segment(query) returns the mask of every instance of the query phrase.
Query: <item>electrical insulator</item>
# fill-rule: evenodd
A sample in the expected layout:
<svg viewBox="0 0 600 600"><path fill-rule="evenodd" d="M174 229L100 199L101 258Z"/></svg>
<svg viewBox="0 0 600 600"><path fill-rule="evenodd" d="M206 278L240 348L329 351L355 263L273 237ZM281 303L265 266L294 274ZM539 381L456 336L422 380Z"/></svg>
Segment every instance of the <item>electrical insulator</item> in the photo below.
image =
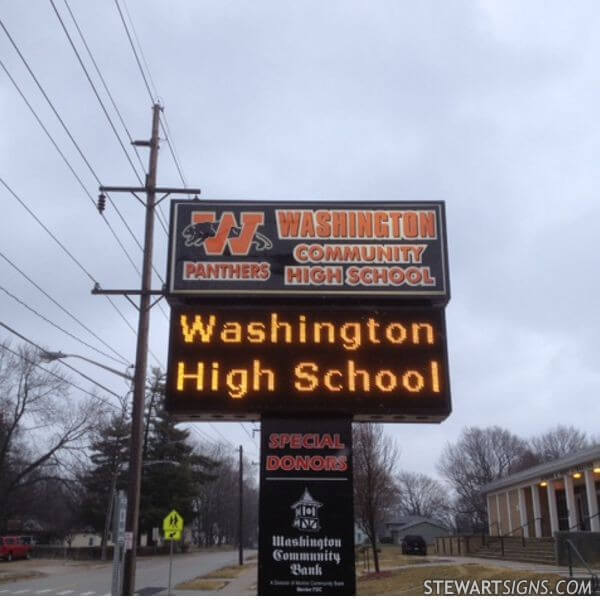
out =
<svg viewBox="0 0 600 600"><path fill-rule="evenodd" d="M98 198L97 207L99 212L102 214L105 209L106 203L106 196L102 193L101 193Z"/></svg>

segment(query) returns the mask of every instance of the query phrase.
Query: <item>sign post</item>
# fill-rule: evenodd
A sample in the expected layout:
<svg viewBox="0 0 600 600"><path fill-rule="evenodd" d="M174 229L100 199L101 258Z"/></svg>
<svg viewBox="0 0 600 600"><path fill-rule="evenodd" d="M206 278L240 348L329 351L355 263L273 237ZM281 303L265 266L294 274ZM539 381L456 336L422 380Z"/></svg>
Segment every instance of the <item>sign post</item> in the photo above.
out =
<svg viewBox="0 0 600 600"><path fill-rule="evenodd" d="M115 498L114 511L113 542L113 563L111 593L113 596L120 595L122 576L122 564L121 557L124 553L126 516L127 512L127 500L124 490L119 490Z"/></svg>
<svg viewBox="0 0 600 600"><path fill-rule="evenodd" d="M171 595L172 568L173 554L173 541L181 541L184 526L184 522L182 517L176 510L172 510L165 518L163 521L163 526L164 536L167 541L168 539L170 544L169 559L168 592L168 595Z"/></svg>

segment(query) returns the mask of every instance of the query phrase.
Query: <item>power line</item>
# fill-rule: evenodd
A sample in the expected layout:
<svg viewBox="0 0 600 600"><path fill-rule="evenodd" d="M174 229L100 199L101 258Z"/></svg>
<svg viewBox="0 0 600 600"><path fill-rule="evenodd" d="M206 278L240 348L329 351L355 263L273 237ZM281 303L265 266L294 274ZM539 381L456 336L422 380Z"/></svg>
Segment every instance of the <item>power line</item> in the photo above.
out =
<svg viewBox="0 0 600 600"><path fill-rule="evenodd" d="M210 436L205 432L202 431L196 424L192 423L192 427L196 433L202 436L210 442L214 444L219 444L220 442L211 436Z"/></svg>
<svg viewBox="0 0 600 600"><path fill-rule="evenodd" d="M132 18L129 12L126 1L122 0L129 23L129 28L128 26L119 5L118 0L114 0L117 8L140 72L145 84L149 96L152 103L159 96L157 88L153 80L150 68L147 61ZM184 187L188 187L176 151L172 142L166 115L164 113L161 119L161 128L164 134L170 150L173 159ZM133 40L129 32L130 26L139 50L139 56ZM143 69L140 59L140 54L146 70ZM148 81L149 78L152 85L153 91L151 91ZM146 72L148 76L146 79Z"/></svg>
<svg viewBox="0 0 600 600"><path fill-rule="evenodd" d="M239 424L250 439L251 441L254 445L257 450L258 450L258 447L254 438L247 430L243 423L240 422Z"/></svg>
<svg viewBox="0 0 600 600"><path fill-rule="evenodd" d="M13 85L67 166L95 208L96 204L83 182L50 133L2 61L0 59L0 64ZM43 88L3 23L0 19L1 26L49 105L95 179L99 185L100 181L91 165L85 156ZM141 273L135 262L129 254L118 236L104 215L100 215L138 275ZM141 245L109 195L109 200L117 213L138 245L141 250ZM131 331L136 334L135 330L113 301L108 296L107 299ZM160 366L161 362L150 349L150 353ZM164 281L153 265L154 272L164 284ZM167 320L169 319L160 305L159 310Z"/></svg>
<svg viewBox="0 0 600 600"><path fill-rule="evenodd" d="M2 258L39 291L61 310L76 322L95 338L114 353L117 356L127 362L127 359L111 346L103 340L81 321L51 296L40 286L36 283L27 275L12 261L4 254L0 250L0 257Z"/></svg>
<svg viewBox="0 0 600 600"><path fill-rule="evenodd" d="M209 422L208 424L217 434L219 436L224 440L226 444L234 448L236 447L218 430L216 428L213 424Z"/></svg>
<svg viewBox="0 0 600 600"><path fill-rule="evenodd" d="M30 215L51 237L59 246L90 280L91 282L95 284L97 280L83 265L45 225L21 197L18 196L15 191L11 189L9 185L0 176L0 181L9 192L23 207ZM129 327L135 335L136 334L135 330L109 296L105 296L109 302ZM123 364L129 364L126 360ZM98 349L98 352L104 353Z"/></svg>
<svg viewBox="0 0 600 600"><path fill-rule="evenodd" d="M0 346L17 357L31 364L35 367L45 372L62 381L72 387L73 387L107 405L113 410L117 410L117 408L105 399L88 391L74 383L52 371L43 367L34 361L16 352L6 345L1 343Z"/></svg>
<svg viewBox="0 0 600 600"><path fill-rule="evenodd" d="M98 282L82 264L65 246L52 232L37 216L31 209L9 186L1 176L0 178L0 182L8 191L21 205L29 214L48 234L67 255L94 284Z"/></svg>
<svg viewBox="0 0 600 600"><path fill-rule="evenodd" d="M118 0L114 0L120 17L128 38L131 47L135 57L137 64L143 79L151 101L154 105L155 99L151 90L147 79L141 64L140 59L137 52L130 33L128 28L123 14L120 7Z"/></svg>
<svg viewBox="0 0 600 600"><path fill-rule="evenodd" d="M0 20L0 25L31 76L53 112L86 165L99 185L101 185L101 181L85 155L61 117L39 81L29 65L27 61L1 19ZM114 202L109 194L106 194L113 208L141 251L143 252L143 248L139 240ZM160 281L165 283L160 274L153 265L152 268Z"/></svg>
<svg viewBox="0 0 600 600"><path fill-rule="evenodd" d="M50 0L50 3L55 13L66 36L72 49L75 54L80 65L93 91L95 96L99 103L119 144L129 163L140 185L142 185L142 179L133 163L129 154L123 143L119 134L102 100L78 51L54 2L54 0ZM74 19L73 15L71 14L72 18Z"/></svg>
<svg viewBox="0 0 600 600"><path fill-rule="evenodd" d="M129 363L120 360L89 344L77 336L55 323L51 320L28 305L25 301L13 294L0 284L0 290L34 314L68 336L105 357L128 367Z"/></svg>
<svg viewBox="0 0 600 600"><path fill-rule="evenodd" d="M139 50L146 69L147 74L153 89L155 97L158 99L159 94L156 86L153 80L151 72L144 53L134 25L133 20L129 11L126 0L122 0L129 23Z"/></svg>
<svg viewBox="0 0 600 600"><path fill-rule="evenodd" d="M123 127L130 142L133 144L133 139L129 130L109 88L95 59L91 50L70 6L67 0L64 0L65 5L71 17L89 57L104 88L119 119ZM139 152L137 146L133 145L134 151L137 157L143 172L145 172L145 167Z"/></svg>
<svg viewBox="0 0 600 600"><path fill-rule="evenodd" d="M115 4L135 58L139 70L152 104L158 96L158 92L153 80L150 69L145 57L142 46L137 35L133 21L127 7L125 0L123 2L130 26L138 46L140 54L144 63L148 77L147 77L142 65L128 26L121 10L118 0L115 0ZM184 187L188 187L174 147L174 142L172 143L166 115L164 112L159 123L164 134L172 157ZM161 206L159 205L157 214L161 215L162 219L166 220ZM149 78L155 93L151 91L148 81Z"/></svg>
<svg viewBox="0 0 600 600"><path fill-rule="evenodd" d="M95 385L101 388L105 391L120 399L121 396L93 379L77 369L73 367L60 358L55 359L66 367L75 372ZM24 341L35 347L41 352L45 352L45 349L29 339L4 323L0 321L0 326L4 328Z"/></svg>
<svg viewBox="0 0 600 600"><path fill-rule="evenodd" d="M90 59L117 114L138 159L143 173L145 173L145 168L138 150L120 112L94 57L88 45L84 35L67 1L68 0L64 0L65 5L72 19ZM103 103L79 54L53 1L54 0L50 0L55 12L87 78L101 106L120 145L140 184L142 184L142 180L133 164L129 155ZM159 214L159 222L164 232L168 236L168 229Z"/></svg>
<svg viewBox="0 0 600 600"><path fill-rule="evenodd" d="M127 151L105 106L78 51L53 0L49 0L53 9L72 48L97 99L121 148L123 151L140 185L143 183L141 178ZM161 282L165 283L159 272L153 266L153 270ZM166 235L168 235L167 230L162 222L160 223Z"/></svg>
<svg viewBox="0 0 600 600"><path fill-rule="evenodd" d="M25 209L32 217L51 237L67 255L84 273L90 280L91 282L95 284L97 280L48 228L44 224L31 209L24 200L17 195L4 180L0 176L0 181L9 192ZM135 330L122 313L110 298L107 295L106 297L109 302L133 332L135 334ZM130 364L126 361L117 361L126 364ZM102 351L98 350L97 351L104 354ZM82 341L85 345L89 345ZM113 358L108 356L114 360L118 360Z"/></svg>
<svg viewBox="0 0 600 600"><path fill-rule="evenodd" d="M0 58L0 65L23 100L35 118L38 123L53 145L83 190L90 200L95 209L96 207L96 202L87 189L85 185L48 130L10 73ZM141 275L141 272L105 216L106 215L100 215L132 266L137 273Z"/></svg>
<svg viewBox="0 0 600 600"><path fill-rule="evenodd" d="M174 146L175 143L171 141L172 137L170 133L170 128L169 128L166 115L163 115L163 120L161 120L161 127L165 136L165 138L177 170L184 187L188 187L187 186L184 174Z"/></svg>
<svg viewBox="0 0 600 600"><path fill-rule="evenodd" d="M92 203L95 208L96 203L83 182L56 142L53 137L45 126L36 112L2 61L0 59L0 64L13 85L35 118L38 123L49 139L79 184ZM103 213L102 218L125 255L136 272L141 276L141 272ZM136 334L135 330L127 320L111 299L107 297L108 301L119 314L129 328ZM168 320L163 308L159 305L158 307L163 316ZM151 351L152 355L159 364L161 363ZM153 267L156 274L157 270ZM163 281L159 275L161 282Z"/></svg>

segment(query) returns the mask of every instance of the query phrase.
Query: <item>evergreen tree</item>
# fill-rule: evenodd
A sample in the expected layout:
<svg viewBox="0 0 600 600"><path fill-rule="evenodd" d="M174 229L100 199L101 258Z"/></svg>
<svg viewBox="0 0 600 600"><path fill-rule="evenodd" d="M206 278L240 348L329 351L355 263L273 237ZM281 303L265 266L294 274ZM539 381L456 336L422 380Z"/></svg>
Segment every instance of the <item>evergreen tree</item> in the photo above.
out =
<svg viewBox="0 0 600 600"><path fill-rule="evenodd" d="M84 496L81 508L81 521L86 525L103 534L103 547L106 542L104 533L107 522L110 523L110 515L114 491L127 488L127 469L129 458L130 423L125 408L122 414L114 416L100 428L91 445L90 468L82 475L81 485L84 491Z"/></svg>
<svg viewBox="0 0 600 600"><path fill-rule="evenodd" d="M188 431L176 428L176 422L163 410L157 408L156 414L149 419L149 428L144 466L140 511L140 532L151 533L153 527L160 527L165 516L174 509L180 513L186 523L191 524L194 515L193 502L199 493L200 486L215 476L210 472L217 466L216 462L194 451L193 447L187 442L189 435Z"/></svg>

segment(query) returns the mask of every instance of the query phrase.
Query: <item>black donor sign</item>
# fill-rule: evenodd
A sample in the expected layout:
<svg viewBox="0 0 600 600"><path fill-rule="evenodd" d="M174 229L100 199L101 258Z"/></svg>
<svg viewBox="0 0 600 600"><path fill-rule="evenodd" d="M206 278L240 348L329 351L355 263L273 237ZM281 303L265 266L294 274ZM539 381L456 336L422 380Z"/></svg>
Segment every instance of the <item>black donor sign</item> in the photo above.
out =
<svg viewBox="0 0 600 600"><path fill-rule="evenodd" d="M444 306L449 298L444 202L255 202L174 200L172 204L168 282L168 293L172 297L247 295L258 296L353 296L388 297L424 300Z"/></svg>
<svg viewBox="0 0 600 600"><path fill-rule="evenodd" d="M262 420L261 449L261 467L258 595L353 595L355 591L353 520L353 498L351 452L351 423L349 419L298 420L267 418Z"/></svg>
<svg viewBox="0 0 600 600"><path fill-rule="evenodd" d="M284 306L206 306L202 305L172 305L167 394L167 410L180 419L258 419L262 415L284 413L289 416L350 415L359 420L416 421L440 422L451 413L444 313L442 308L429 307L421 308L316 306L304 307Z"/></svg>

